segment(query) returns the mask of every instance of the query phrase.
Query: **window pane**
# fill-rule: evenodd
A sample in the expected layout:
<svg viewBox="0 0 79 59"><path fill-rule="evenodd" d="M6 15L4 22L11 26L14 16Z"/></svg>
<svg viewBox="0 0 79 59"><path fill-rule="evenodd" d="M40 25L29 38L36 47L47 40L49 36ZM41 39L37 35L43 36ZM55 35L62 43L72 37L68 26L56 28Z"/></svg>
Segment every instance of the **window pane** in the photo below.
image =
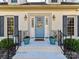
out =
<svg viewBox="0 0 79 59"><path fill-rule="evenodd" d="M67 31L68 35L74 35L74 18L73 17L69 17L67 20L68 24L67 22Z"/></svg>
<svg viewBox="0 0 79 59"><path fill-rule="evenodd" d="M57 2L57 0L51 0L51 2Z"/></svg>
<svg viewBox="0 0 79 59"><path fill-rule="evenodd" d="M32 18L32 27L34 27L34 18Z"/></svg>
<svg viewBox="0 0 79 59"><path fill-rule="evenodd" d="M10 35L13 35L14 31L14 18L12 17L7 17L7 26L8 32L6 32Z"/></svg>
<svg viewBox="0 0 79 59"><path fill-rule="evenodd" d="M46 25L48 25L48 18L46 18Z"/></svg>
<svg viewBox="0 0 79 59"><path fill-rule="evenodd" d="M11 0L12 3L17 3L17 0Z"/></svg>

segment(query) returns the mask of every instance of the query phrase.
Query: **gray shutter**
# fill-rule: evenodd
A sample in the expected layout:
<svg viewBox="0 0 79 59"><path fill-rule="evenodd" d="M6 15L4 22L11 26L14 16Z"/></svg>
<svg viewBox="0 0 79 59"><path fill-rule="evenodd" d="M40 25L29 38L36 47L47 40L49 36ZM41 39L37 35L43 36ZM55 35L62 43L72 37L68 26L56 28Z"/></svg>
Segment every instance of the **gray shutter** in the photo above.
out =
<svg viewBox="0 0 79 59"><path fill-rule="evenodd" d="M4 36L4 16L0 16L0 36Z"/></svg>
<svg viewBox="0 0 79 59"><path fill-rule="evenodd" d="M67 35L67 16L63 16L63 31L64 35L68 36Z"/></svg>
<svg viewBox="0 0 79 59"><path fill-rule="evenodd" d="M77 32L78 30L77 34L79 37L79 16L77 16L78 21L77 26Z"/></svg>
<svg viewBox="0 0 79 59"><path fill-rule="evenodd" d="M14 16L14 36L18 36L19 35L18 31L19 33L18 28L18 16Z"/></svg>

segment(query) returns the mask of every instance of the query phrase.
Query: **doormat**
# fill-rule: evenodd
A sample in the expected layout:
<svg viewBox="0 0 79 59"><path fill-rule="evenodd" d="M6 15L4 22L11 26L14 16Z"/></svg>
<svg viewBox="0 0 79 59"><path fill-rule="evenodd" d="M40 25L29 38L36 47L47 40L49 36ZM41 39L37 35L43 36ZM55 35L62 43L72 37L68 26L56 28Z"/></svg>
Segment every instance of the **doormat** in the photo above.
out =
<svg viewBox="0 0 79 59"><path fill-rule="evenodd" d="M40 39L39 38L35 39L35 41L44 41L44 39Z"/></svg>

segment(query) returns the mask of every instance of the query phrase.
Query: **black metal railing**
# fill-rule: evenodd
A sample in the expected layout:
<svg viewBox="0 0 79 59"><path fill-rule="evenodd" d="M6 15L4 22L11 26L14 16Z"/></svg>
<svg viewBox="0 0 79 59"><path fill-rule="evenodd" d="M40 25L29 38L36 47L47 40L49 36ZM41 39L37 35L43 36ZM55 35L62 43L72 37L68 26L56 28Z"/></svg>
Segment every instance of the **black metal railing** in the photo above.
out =
<svg viewBox="0 0 79 59"><path fill-rule="evenodd" d="M62 32L60 31L62 30L58 30L57 32L57 36L58 44L63 50L63 43L65 37L66 39L67 35Z"/></svg>
<svg viewBox="0 0 79 59"><path fill-rule="evenodd" d="M63 50L64 54L68 59L79 59L79 54L76 53L76 52L70 50L68 50L64 48L65 46L64 46L64 41L67 38L67 35L62 32L60 30L58 30L58 33L60 33L58 34L61 38L58 38L58 43L59 45L62 49ZM60 35L59 34L60 34ZM62 36L62 37L61 36ZM61 39L61 40L60 40Z"/></svg>

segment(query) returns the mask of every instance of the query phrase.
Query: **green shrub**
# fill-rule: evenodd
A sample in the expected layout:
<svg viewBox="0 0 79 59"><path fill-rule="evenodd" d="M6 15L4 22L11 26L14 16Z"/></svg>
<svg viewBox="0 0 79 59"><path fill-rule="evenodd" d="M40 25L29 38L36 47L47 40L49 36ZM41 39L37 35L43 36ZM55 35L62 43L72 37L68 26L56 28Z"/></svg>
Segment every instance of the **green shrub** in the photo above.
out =
<svg viewBox="0 0 79 59"><path fill-rule="evenodd" d="M10 39L6 38L2 40L1 40L0 44L0 48L3 49L7 49L11 48L14 44L14 43L13 39L9 38ZM9 44L8 45L8 43L9 43Z"/></svg>
<svg viewBox="0 0 79 59"><path fill-rule="evenodd" d="M77 53L79 53L79 40L77 40L75 44L75 48L74 48Z"/></svg>
<svg viewBox="0 0 79 59"><path fill-rule="evenodd" d="M67 39L64 40L64 48L65 48L72 51L79 52L79 40L67 38Z"/></svg>

